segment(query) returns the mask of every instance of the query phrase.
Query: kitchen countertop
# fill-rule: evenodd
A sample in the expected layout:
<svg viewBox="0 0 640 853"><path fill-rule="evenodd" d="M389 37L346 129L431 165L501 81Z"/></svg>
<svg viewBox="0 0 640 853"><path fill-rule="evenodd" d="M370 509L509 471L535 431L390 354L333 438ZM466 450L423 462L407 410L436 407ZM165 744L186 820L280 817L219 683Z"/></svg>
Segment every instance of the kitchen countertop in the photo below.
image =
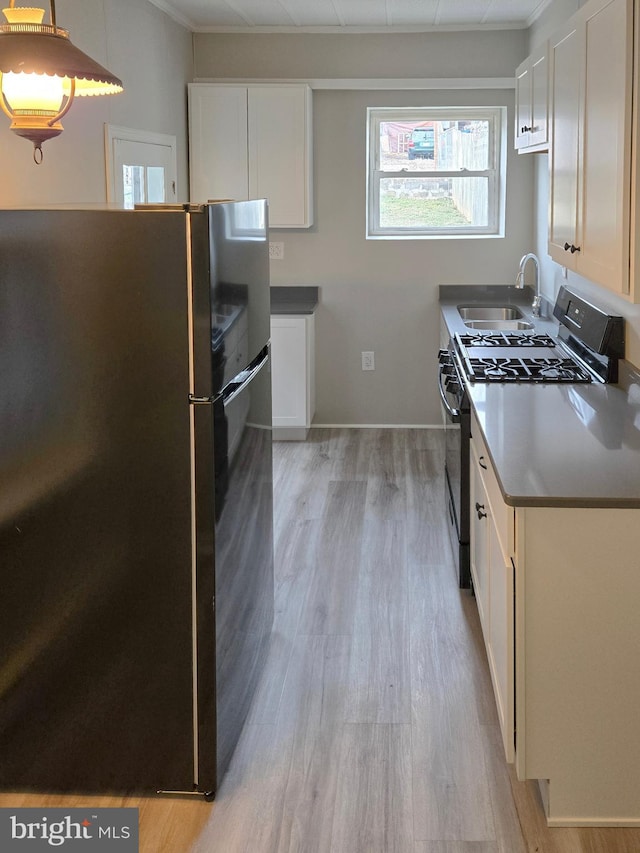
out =
<svg viewBox="0 0 640 853"><path fill-rule="evenodd" d="M622 383L618 385L588 384L539 384L467 382L470 399L495 469L504 500L511 506L604 507L640 508L640 377L628 363L621 362ZM518 290L514 287L494 288L444 286L439 290L442 315L450 333L467 331L457 311L457 306L474 302L479 304L518 305L537 331L556 336L558 325L554 319L534 319L530 313L531 292Z"/></svg>
<svg viewBox="0 0 640 853"><path fill-rule="evenodd" d="M312 314L318 305L319 297L319 288L314 286L274 286L270 287L271 295L271 315L290 315Z"/></svg>

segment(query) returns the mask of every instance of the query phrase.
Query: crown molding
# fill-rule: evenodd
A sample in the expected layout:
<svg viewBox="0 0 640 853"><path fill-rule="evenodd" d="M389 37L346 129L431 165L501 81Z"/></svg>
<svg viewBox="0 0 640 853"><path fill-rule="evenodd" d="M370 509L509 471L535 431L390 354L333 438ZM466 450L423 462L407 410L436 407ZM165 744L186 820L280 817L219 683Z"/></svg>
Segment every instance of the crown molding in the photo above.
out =
<svg viewBox="0 0 640 853"><path fill-rule="evenodd" d="M391 90L405 91L410 90L448 90L515 89L515 77L495 78L328 78L307 78L303 79L265 78L226 78L196 77L193 84L242 85L304 84L315 90L372 90L376 91Z"/></svg>
<svg viewBox="0 0 640 853"><path fill-rule="evenodd" d="M283 26L279 27L263 26L194 26L193 31L199 33L222 34L329 34L395 34L457 32L520 30L528 27L527 22L505 22L498 24L480 24L472 27L468 24L460 25L433 25L362 27L352 26L315 26L311 27ZM150 0L159 4L161 0ZM544 0L545 5L552 0Z"/></svg>

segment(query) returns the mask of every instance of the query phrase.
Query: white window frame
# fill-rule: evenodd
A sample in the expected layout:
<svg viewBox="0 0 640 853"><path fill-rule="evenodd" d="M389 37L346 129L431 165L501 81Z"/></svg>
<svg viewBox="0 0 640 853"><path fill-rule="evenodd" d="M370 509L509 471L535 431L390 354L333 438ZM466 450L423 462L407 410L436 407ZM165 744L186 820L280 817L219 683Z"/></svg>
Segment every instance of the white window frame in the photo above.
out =
<svg viewBox="0 0 640 853"><path fill-rule="evenodd" d="M123 142L137 143L141 146L147 146L147 157L139 161L139 165L156 165L155 154L162 148L167 161L165 177L165 195L166 203L175 202L179 196L177 184L177 143L176 136L104 123L105 163L107 202L114 205L123 206L123 180L121 168L118 158L118 143Z"/></svg>
<svg viewBox="0 0 640 853"><path fill-rule="evenodd" d="M506 145L507 111L505 106L489 106L485 107L403 107L367 108L367 200L366 239L423 239L502 238L505 234L506 158ZM488 201L489 213L487 226L461 226L446 228L382 228L379 224L379 202L380 182L382 178L408 177L474 177L479 176L488 178ZM460 121L469 120L487 120L489 124L489 169L474 171L381 171L379 162L380 142L380 123L385 122Z"/></svg>

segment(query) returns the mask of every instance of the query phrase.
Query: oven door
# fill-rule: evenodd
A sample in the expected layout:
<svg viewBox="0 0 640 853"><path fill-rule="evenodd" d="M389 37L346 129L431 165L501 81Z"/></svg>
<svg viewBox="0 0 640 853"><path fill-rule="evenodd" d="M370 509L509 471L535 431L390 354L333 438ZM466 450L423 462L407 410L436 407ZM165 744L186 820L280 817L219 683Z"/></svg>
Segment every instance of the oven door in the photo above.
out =
<svg viewBox="0 0 640 853"><path fill-rule="evenodd" d="M448 527L452 548L457 565L459 584L460 588L468 588L470 584L469 551L470 532L469 509L469 451L470 429L470 405L462 382L455 376L446 374L441 364L438 378L445 435L445 498Z"/></svg>

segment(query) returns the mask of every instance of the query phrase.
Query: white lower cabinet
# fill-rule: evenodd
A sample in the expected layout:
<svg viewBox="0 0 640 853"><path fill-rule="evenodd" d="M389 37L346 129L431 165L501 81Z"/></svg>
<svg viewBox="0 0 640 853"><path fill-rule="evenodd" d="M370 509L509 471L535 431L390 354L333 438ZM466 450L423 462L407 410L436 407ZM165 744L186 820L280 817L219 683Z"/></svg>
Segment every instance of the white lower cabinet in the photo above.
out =
<svg viewBox="0 0 640 853"><path fill-rule="evenodd" d="M515 756L514 733L515 729L514 706L514 569L508 549L509 536L503 522L509 520L509 510L499 497L499 490L486 453L476 427L471 443L471 571L494 692L506 759L511 764Z"/></svg>
<svg viewBox="0 0 640 853"><path fill-rule="evenodd" d="M515 729L514 706L515 699L514 670L514 570L512 559L504 554L499 541L495 525L490 523L488 548L489 556L489 636L487 647L490 668L506 759L510 763L515 760Z"/></svg>
<svg viewBox="0 0 640 853"><path fill-rule="evenodd" d="M632 508L554 506L508 506L504 501L477 419L471 416L471 569L507 760L514 761L518 780L538 780L549 826L640 826L640 740L638 726L640 702L640 621L637 614L640 597L640 510Z"/></svg>
<svg viewBox="0 0 640 853"><path fill-rule="evenodd" d="M473 587L483 632L486 638L489 626L489 576L488 531L491 521L488 510L488 499L479 469L478 456L475 444L472 440L470 455L471 531L470 567L473 583Z"/></svg>
<svg viewBox="0 0 640 853"><path fill-rule="evenodd" d="M305 440L315 412L315 318L313 314L300 316L278 315L271 316L272 397L273 435L275 440Z"/></svg>

